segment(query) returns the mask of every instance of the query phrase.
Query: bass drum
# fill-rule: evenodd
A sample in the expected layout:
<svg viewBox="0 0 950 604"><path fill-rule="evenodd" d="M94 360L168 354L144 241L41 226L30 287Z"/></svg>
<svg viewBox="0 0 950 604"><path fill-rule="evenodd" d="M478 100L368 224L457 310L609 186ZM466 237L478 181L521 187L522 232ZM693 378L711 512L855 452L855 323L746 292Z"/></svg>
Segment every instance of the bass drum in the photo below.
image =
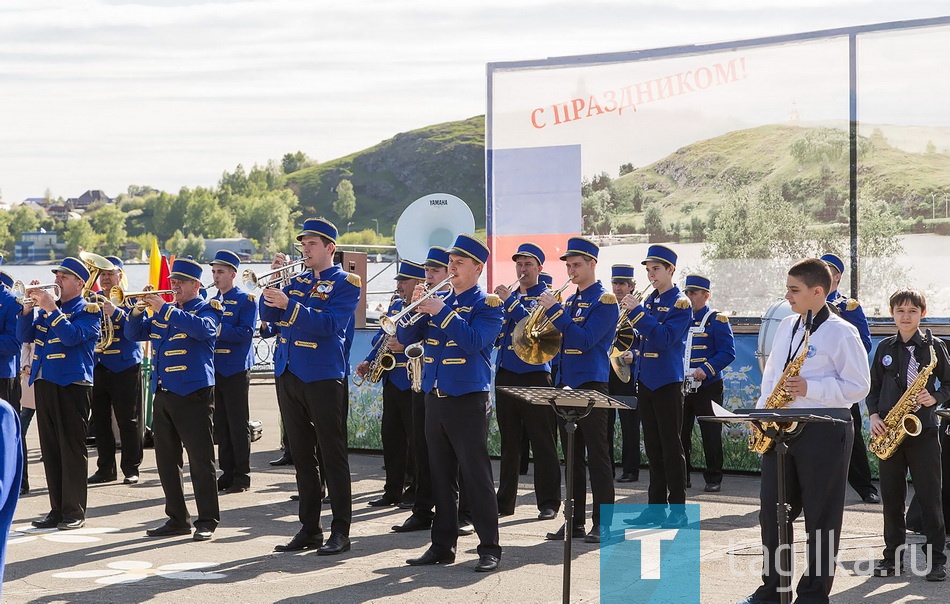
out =
<svg viewBox="0 0 950 604"><path fill-rule="evenodd" d="M758 335L756 356L758 360L760 371L763 371L768 357L772 349L774 337L778 327L783 319L793 314L793 312L787 300L783 299L774 302L767 310L763 316Z"/></svg>

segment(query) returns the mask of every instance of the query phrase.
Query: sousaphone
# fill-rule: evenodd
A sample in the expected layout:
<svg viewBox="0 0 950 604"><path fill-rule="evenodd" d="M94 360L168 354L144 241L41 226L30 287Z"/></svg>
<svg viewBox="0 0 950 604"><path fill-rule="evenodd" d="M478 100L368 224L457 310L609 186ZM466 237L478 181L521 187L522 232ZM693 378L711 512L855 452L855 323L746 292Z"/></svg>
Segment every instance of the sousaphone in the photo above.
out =
<svg viewBox="0 0 950 604"><path fill-rule="evenodd" d="M436 246L450 248L459 234L474 234L475 226L474 216L469 206L461 199L451 194L435 193L420 198L411 203L401 214L395 229L395 244L400 258L422 263L427 256L430 247Z"/></svg>

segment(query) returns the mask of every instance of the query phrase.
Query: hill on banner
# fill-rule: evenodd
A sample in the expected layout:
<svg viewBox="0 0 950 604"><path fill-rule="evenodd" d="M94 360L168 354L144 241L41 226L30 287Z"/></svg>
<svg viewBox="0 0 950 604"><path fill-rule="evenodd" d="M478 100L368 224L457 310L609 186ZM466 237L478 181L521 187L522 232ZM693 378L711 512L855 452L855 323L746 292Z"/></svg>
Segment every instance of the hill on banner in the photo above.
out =
<svg viewBox="0 0 950 604"><path fill-rule="evenodd" d="M438 124L399 134L368 149L291 173L287 178L287 184L296 193L304 216L318 215L335 216L332 207L337 198L336 187L343 178L352 182L357 202L356 211L352 218L352 230L375 228L373 218L377 218L382 235L391 235L386 225L394 225L403 209L416 199L430 193L443 192L455 195L466 201L474 213L477 228L485 228L485 119L483 115L460 121ZM346 225L338 225L342 232Z"/></svg>

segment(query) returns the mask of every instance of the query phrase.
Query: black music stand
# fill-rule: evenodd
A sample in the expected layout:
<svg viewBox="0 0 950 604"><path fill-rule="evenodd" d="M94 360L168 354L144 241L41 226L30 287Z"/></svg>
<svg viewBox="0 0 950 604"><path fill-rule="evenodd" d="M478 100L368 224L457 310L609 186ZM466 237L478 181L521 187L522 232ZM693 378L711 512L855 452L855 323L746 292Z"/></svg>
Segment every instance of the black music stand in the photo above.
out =
<svg viewBox="0 0 950 604"><path fill-rule="evenodd" d="M769 437L773 439L777 457L777 518L779 543L778 552L778 569L787 569L787 572L779 572L779 596L781 604L790 604L792 600L791 585L791 541L789 531L789 519L790 507L787 501L786 478L786 455L788 451L788 442L797 436L797 432L791 432L782 426L793 422L800 424L815 423L848 423L852 421L849 408L787 408L765 409L740 409L730 413L713 402L714 416L698 416L699 420L727 423L752 422ZM768 428L763 428L763 424L770 424Z"/></svg>
<svg viewBox="0 0 950 604"><path fill-rule="evenodd" d="M636 397L612 397L593 390L580 390L545 387L531 387L503 386L495 389L531 404L540 405L551 405L556 415L565 420L566 442L565 460L566 470L566 495L564 509L564 552L562 602L568 604L570 600L571 557L573 520L573 469L574 437L578 421L588 416L594 408L636 409ZM618 399L625 399L623 403Z"/></svg>

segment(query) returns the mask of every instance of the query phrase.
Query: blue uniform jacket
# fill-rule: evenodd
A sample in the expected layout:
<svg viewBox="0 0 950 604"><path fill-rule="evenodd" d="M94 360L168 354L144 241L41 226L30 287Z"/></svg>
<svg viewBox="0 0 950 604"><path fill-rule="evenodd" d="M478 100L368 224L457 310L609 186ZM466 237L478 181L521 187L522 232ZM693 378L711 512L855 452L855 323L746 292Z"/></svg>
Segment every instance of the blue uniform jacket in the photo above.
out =
<svg viewBox="0 0 950 604"><path fill-rule="evenodd" d="M608 353L615 336L619 313L615 295L604 288L599 280L582 291L578 291L568 299L565 305L557 303L547 310L547 315L562 335L561 352L559 356L560 370L559 382L574 389L587 382L608 382L610 370Z"/></svg>
<svg viewBox="0 0 950 604"><path fill-rule="evenodd" d="M22 306L9 289L0 285L0 378L12 378L17 376L19 371L19 360L21 344L17 336L17 326Z"/></svg>
<svg viewBox="0 0 950 604"><path fill-rule="evenodd" d="M215 297L222 305L223 313L217 337L214 358L215 372L226 377L251 369L254 363L254 353L252 342L258 316L257 305L254 296L238 286L235 286L225 294L218 293Z"/></svg>
<svg viewBox="0 0 950 604"><path fill-rule="evenodd" d="M141 345L137 341L131 340L125 336L124 328L128 318L127 311L117 306L110 318L113 326L113 341L105 350L97 354L97 362L112 372L121 372L142 362L143 356ZM101 295L107 295L102 292L97 292Z"/></svg>
<svg viewBox="0 0 950 604"><path fill-rule="evenodd" d="M4 531L4 535L9 533L14 517L18 500L18 493L21 483L23 468L23 460L20 423L18 415L11 405L4 401L0 400L0 531ZM0 599L2 599L2 593L3 573L7 541L5 537L0 544Z"/></svg>
<svg viewBox="0 0 950 604"><path fill-rule="evenodd" d="M693 335L692 346L690 353L690 369L701 367L708 377L702 382L706 386L722 379L722 370L733 362L736 356L734 336L727 316L713 310L702 332L698 332ZM708 310L708 306L693 314L690 327L699 327Z"/></svg>
<svg viewBox="0 0 950 604"><path fill-rule="evenodd" d="M689 301L675 285L662 294L653 293L643 304L630 311L631 321L641 336L640 344L638 348L635 378L652 391L671 383L682 383L685 378L684 371L685 341L691 318L691 307Z"/></svg>
<svg viewBox="0 0 950 604"><path fill-rule="evenodd" d="M35 320L32 313L18 316L17 337L22 342L34 341L34 349L29 384L33 384L42 370L41 378L62 386L78 382L92 383L95 360L95 349L100 333L100 311L98 305L86 302L81 296L77 296L49 314L42 310L37 310Z"/></svg>
<svg viewBox="0 0 950 604"><path fill-rule="evenodd" d="M495 341L502 327L503 315L500 299L495 294L487 295L476 285L461 294L451 293L445 298L445 307L427 321L423 319L408 327L398 326L397 334L398 342L407 345L425 339L422 390L427 393L436 387L441 391L451 396L459 396L470 393L490 390L492 371L490 356Z"/></svg>
<svg viewBox="0 0 950 604"><path fill-rule="evenodd" d="M844 298L837 290L828 295L827 301L838 309L842 319L853 325L858 331L862 343L867 352L870 353L872 345L867 318L859 302L856 299Z"/></svg>
<svg viewBox="0 0 950 604"><path fill-rule="evenodd" d="M382 380L384 384L388 382L400 390L408 390L411 386L406 368L407 358L403 352L389 352L395 357L396 365L392 370L384 372ZM371 362L375 358L384 339L385 332L380 328L374 337L372 349L370 351L365 360ZM387 316L394 316L403 308L404 302L401 297L396 297L391 303L387 311ZM389 342L397 342L394 335Z"/></svg>
<svg viewBox="0 0 950 604"><path fill-rule="evenodd" d="M279 344L275 353L275 375L280 376L287 369L306 383L329 379L342 379L349 374L347 331L353 328L353 317L360 298L360 280L357 275L348 273L335 265L321 272L317 279L311 270L298 276L282 290L290 299L286 309L266 306L264 296L260 298L260 316L263 321L276 322L280 329Z"/></svg>
<svg viewBox="0 0 950 604"><path fill-rule="evenodd" d="M125 327L125 335L130 339L153 342L153 366L151 388L154 393L159 386L182 397L205 387L214 385L214 350L217 331L222 315L221 305L216 301L207 301L198 296L178 308L174 303L167 303L149 318L146 313L130 314Z"/></svg>
<svg viewBox="0 0 950 604"><path fill-rule="evenodd" d="M540 283L528 289L527 294L513 293L503 306L504 310L504 321L503 328L498 340L499 349L496 358L496 366L520 374L539 371L551 372L551 363L547 362L542 365L532 365L524 362L514 351L512 345L512 336L518 322L530 314L531 310L537 305L537 298L547 289L544 284Z"/></svg>

